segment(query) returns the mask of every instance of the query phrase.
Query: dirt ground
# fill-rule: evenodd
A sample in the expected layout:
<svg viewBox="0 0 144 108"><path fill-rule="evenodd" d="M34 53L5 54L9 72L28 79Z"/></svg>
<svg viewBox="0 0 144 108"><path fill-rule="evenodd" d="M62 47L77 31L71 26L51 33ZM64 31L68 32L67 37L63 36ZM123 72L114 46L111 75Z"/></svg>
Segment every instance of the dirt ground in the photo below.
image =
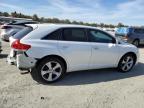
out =
<svg viewBox="0 0 144 108"><path fill-rule="evenodd" d="M22 75L20 74L18 69L14 66L11 66L6 63L6 58L10 48L8 43L3 43L3 50L4 50L0 56L0 108L144 108L144 47L139 48L140 50L140 62L131 72L127 73L119 73L114 69L106 69L90 71L85 71L70 73L62 80L54 84L50 85L39 84L32 79L30 74Z"/></svg>

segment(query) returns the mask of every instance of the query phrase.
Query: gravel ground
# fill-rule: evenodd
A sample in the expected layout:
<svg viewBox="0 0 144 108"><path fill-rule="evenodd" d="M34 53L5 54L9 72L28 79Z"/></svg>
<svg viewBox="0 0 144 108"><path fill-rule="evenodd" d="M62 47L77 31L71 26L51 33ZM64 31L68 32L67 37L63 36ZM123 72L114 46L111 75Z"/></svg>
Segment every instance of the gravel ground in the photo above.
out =
<svg viewBox="0 0 144 108"><path fill-rule="evenodd" d="M3 43L3 48L4 50L0 56L0 108L144 108L144 47L140 47L140 62L131 72L123 74L118 72L113 69L109 69L89 71L77 72L73 73L69 73L63 80L52 85L47 85L39 84L33 80L29 74L21 75L18 70L15 66L11 66L6 63L6 58L9 51L9 43Z"/></svg>

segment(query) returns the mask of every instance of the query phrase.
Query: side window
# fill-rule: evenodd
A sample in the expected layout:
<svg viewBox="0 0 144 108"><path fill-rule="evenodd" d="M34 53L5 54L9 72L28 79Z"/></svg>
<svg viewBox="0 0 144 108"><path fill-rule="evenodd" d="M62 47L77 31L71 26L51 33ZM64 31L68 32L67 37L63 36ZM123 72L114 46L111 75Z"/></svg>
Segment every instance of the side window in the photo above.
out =
<svg viewBox="0 0 144 108"><path fill-rule="evenodd" d="M59 38L61 35L61 29L60 29L58 30L57 30L53 32L42 38L44 40L59 40Z"/></svg>
<svg viewBox="0 0 144 108"><path fill-rule="evenodd" d="M92 42L105 43L115 43L115 39L109 35L101 31L95 30L89 30L88 35L89 33L90 41Z"/></svg>
<svg viewBox="0 0 144 108"><path fill-rule="evenodd" d="M87 39L85 29L77 28L67 28L63 29L63 40L68 41L76 41L83 42L87 41Z"/></svg>
<svg viewBox="0 0 144 108"><path fill-rule="evenodd" d="M134 32L140 34L143 32L142 29L135 29Z"/></svg>

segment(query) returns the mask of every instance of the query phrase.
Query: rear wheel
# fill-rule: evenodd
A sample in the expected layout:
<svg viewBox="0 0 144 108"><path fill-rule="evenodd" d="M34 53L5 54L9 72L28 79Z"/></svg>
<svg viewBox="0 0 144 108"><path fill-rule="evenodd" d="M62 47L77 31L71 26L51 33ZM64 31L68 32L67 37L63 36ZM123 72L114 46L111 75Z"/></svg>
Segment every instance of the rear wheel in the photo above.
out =
<svg viewBox="0 0 144 108"><path fill-rule="evenodd" d="M132 44L136 46L137 48L139 45L139 40L137 39L135 40L134 40Z"/></svg>
<svg viewBox="0 0 144 108"><path fill-rule="evenodd" d="M128 54L124 56L123 56L119 63L118 68L118 70L121 72L125 72L123 73L128 72L133 68L133 67L135 63L135 59L133 55L132 54Z"/></svg>
<svg viewBox="0 0 144 108"><path fill-rule="evenodd" d="M36 68L31 72L33 79L39 82L39 81L43 83L52 83L57 81L61 79L65 75L66 69L64 63L60 60L56 58L49 58L45 59L41 62L40 62Z"/></svg>

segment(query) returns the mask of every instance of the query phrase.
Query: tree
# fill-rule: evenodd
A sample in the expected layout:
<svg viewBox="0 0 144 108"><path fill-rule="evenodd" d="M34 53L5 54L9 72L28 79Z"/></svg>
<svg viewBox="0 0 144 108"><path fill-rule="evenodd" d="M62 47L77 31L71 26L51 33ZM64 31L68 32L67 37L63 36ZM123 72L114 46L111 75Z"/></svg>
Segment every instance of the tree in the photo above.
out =
<svg viewBox="0 0 144 108"><path fill-rule="evenodd" d="M79 24L77 21L73 21L72 24Z"/></svg>
<svg viewBox="0 0 144 108"><path fill-rule="evenodd" d="M44 17L42 17L38 20L40 20L40 22L45 22L45 21Z"/></svg>
<svg viewBox="0 0 144 108"><path fill-rule="evenodd" d="M19 18L23 18L34 19L32 20L46 23L58 23L73 24L77 24L90 26L99 27L103 27L101 28L106 27L112 28L117 27L127 27L127 26L121 23L118 23L118 25L107 24L101 23L100 24L96 23L87 23L80 21L71 21L68 19L63 19L61 20L57 18L45 18L43 17L39 18L37 14L32 15L34 16L26 15L21 13L17 13L16 11L14 12L13 12L10 14L6 12L0 12L0 16L6 16L7 17L11 15L11 16Z"/></svg>
<svg viewBox="0 0 144 108"><path fill-rule="evenodd" d="M117 27L124 27L124 26L121 22L119 23L118 23Z"/></svg>
<svg viewBox="0 0 144 108"><path fill-rule="evenodd" d="M104 23L100 23L100 27L103 28L105 24Z"/></svg>
<svg viewBox="0 0 144 108"><path fill-rule="evenodd" d="M38 14L34 14L32 18L34 21L39 21L39 19L37 15Z"/></svg>
<svg viewBox="0 0 144 108"><path fill-rule="evenodd" d="M9 13L5 12L4 11L3 16L7 17L10 16Z"/></svg>
<svg viewBox="0 0 144 108"><path fill-rule="evenodd" d="M14 12L12 12L11 15L13 17L18 17L18 15L16 11Z"/></svg>
<svg viewBox="0 0 144 108"><path fill-rule="evenodd" d="M72 23L67 19L63 21L65 22L63 23L70 24Z"/></svg>
<svg viewBox="0 0 144 108"><path fill-rule="evenodd" d="M57 18L53 18L52 24L53 23L60 23L60 20Z"/></svg>
<svg viewBox="0 0 144 108"><path fill-rule="evenodd" d="M4 13L0 12L0 16L3 16L3 14Z"/></svg>

